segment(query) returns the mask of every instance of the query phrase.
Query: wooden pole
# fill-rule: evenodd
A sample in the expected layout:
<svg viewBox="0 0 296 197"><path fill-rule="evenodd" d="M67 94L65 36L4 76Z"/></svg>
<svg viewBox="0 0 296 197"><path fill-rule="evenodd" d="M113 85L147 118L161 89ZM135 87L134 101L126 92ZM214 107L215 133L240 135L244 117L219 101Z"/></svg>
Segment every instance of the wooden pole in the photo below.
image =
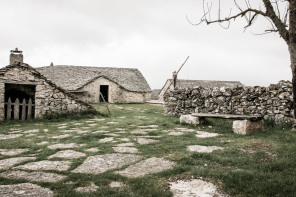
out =
<svg viewBox="0 0 296 197"><path fill-rule="evenodd" d="M106 101L105 100L101 92L100 91L100 95L102 98L103 102L104 102L108 112L108 115L111 115L111 112Z"/></svg>

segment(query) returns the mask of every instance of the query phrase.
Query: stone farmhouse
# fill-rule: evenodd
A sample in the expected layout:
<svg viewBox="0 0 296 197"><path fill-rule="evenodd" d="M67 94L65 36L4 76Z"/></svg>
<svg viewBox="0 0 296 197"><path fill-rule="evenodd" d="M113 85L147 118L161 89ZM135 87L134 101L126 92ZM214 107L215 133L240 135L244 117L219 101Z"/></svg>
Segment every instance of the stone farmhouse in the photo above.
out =
<svg viewBox="0 0 296 197"><path fill-rule="evenodd" d="M49 80L31 66L23 62L23 56L22 52L17 49L11 51L10 58L10 65L0 69L0 120L9 119L22 119L39 118L46 114L58 113L75 112L94 110L94 108L80 100L70 93Z"/></svg>
<svg viewBox="0 0 296 197"><path fill-rule="evenodd" d="M111 103L143 103L151 99L151 90L146 80L138 69L130 68L95 67L77 66L55 65L51 64L51 66L36 68L41 74L59 86L74 94L83 101L93 103L104 100Z"/></svg>
<svg viewBox="0 0 296 197"><path fill-rule="evenodd" d="M210 88L219 87L217 88L224 87L232 87L232 88L240 86L244 86L241 82L237 81L223 81L203 80L191 80L177 79L176 71L175 73L174 71L172 79L168 79L161 90L158 96L158 97L160 101L164 101L164 94L168 91L173 90L176 88L181 89L188 88L192 88L196 86L199 86L205 88Z"/></svg>

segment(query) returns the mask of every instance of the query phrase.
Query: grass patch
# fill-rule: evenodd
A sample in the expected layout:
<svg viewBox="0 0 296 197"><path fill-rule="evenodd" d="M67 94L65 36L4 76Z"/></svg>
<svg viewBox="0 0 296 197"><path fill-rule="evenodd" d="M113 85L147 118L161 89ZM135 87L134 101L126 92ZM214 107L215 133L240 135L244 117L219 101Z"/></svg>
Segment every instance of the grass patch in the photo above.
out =
<svg viewBox="0 0 296 197"><path fill-rule="evenodd" d="M110 104L112 115L108 117L105 107L100 106L100 113L81 114L64 114L60 116L53 115L43 119L24 121L6 121L0 123L0 134L23 134L19 137L0 141L0 149L19 149L28 148L28 151L15 156L0 155L0 160L14 157L36 155L36 161L47 160L49 156L63 149L49 149L48 145L73 143L79 146L70 149L85 153L86 157L70 160L72 164L68 170L61 172L49 171L68 176L67 178L57 183L50 183L34 182L34 183L52 190L58 196L171 196L168 185L168 181L181 179L202 178L215 184L226 193L232 196L293 196L296 192L296 133L291 130L291 124L277 125L270 121L265 121L265 128L264 132L248 136L237 135L232 132L232 121L215 119L210 119L205 123L196 127L189 125L180 125L178 117L171 117L163 116L163 107L143 104L120 104L116 105ZM136 178L129 178L113 173L117 170L110 170L97 175L90 174L72 173L71 171L83 163L86 158L90 156L115 153L112 147L119 143L133 142L143 159L154 157L163 158L175 162L175 167L169 170ZM136 140L144 135L136 134L130 134L133 130L146 129L137 126L157 125L154 130L148 131L146 136L159 141L149 144L140 145ZM179 136L167 135L171 131L178 131L179 127L222 134L212 138L197 138L194 132L186 132ZM195 153L187 151L188 145L220 146L225 147L223 151L219 150L212 153ZM77 193L74 189L81 186L86 186L93 182L100 188L96 191L91 193ZM15 184L29 181L14 179L0 178L0 185ZM122 188L110 188L109 184L113 181L120 181L126 185ZM113 137L115 142L99 143L99 139ZM86 152L87 148L98 148L100 152ZM69 134L67 138L59 139L53 137ZM51 161L66 159L52 158ZM47 144L37 145L41 142L47 142ZM107 131L105 134L96 131ZM109 136L115 133L119 136ZM6 171L0 169L0 173ZM36 133L31 130L38 130ZM128 139L128 142L121 139Z"/></svg>

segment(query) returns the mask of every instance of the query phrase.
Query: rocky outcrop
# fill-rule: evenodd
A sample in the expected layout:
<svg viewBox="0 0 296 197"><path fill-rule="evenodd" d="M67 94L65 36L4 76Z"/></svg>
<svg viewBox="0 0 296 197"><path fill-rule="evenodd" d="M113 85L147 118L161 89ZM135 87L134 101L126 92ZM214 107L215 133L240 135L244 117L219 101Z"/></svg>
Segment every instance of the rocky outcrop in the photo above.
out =
<svg viewBox="0 0 296 197"><path fill-rule="evenodd" d="M275 120L277 123L282 122L288 122L292 120L292 84L288 81L281 81L277 84L272 84L267 87L261 87L257 86L253 87L217 88L203 88L199 86L187 89L176 89L165 94L164 98L165 100L165 115L176 115L189 114L194 112L205 113L233 114L242 115L257 115L262 116L266 119Z"/></svg>

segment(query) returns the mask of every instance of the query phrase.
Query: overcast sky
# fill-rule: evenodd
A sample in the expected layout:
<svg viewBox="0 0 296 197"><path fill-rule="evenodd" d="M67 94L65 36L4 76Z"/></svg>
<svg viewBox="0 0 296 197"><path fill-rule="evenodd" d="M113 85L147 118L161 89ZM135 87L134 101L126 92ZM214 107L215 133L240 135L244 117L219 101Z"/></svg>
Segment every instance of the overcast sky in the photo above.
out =
<svg viewBox="0 0 296 197"><path fill-rule="evenodd" d="M231 24L230 28L226 30L216 24L208 26L204 24L197 26L191 25L186 19L186 14L191 22L198 22L203 14L202 0L0 0L0 24L1 28L0 37L0 67L8 66L10 50L17 47L24 52L24 62L34 67L47 66L52 62L57 65L97 66L138 68L142 73L152 89L162 88L166 80L172 76L172 72L178 69L188 55L190 58L179 74L178 78L202 80L230 80L240 81L246 85L267 85L271 83L276 83L280 80L291 80L290 59L286 43L276 34L271 34L260 36L251 33L261 33L269 24L259 20L252 29L243 32L244 20L237 20ZM222 13L228 15L230 4L223 1Z"/></svg>

